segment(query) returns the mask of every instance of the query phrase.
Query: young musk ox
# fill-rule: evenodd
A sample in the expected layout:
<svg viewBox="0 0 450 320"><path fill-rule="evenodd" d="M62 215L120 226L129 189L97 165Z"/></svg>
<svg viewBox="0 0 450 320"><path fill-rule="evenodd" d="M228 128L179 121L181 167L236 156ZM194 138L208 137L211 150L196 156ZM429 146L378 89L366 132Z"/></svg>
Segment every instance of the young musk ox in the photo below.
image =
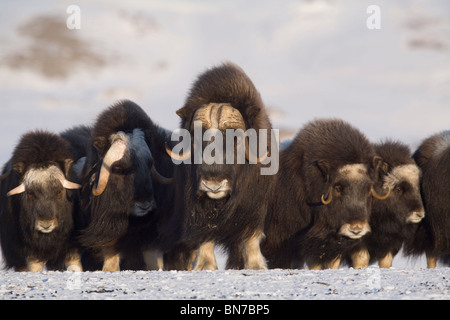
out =
<svg viewBox="0 0 450 320"><path fill-rule="evenodd" d="M270 268L281 268L302 267L304 263L311 269L338 268L342 257L353 247L359 243L364 235L370 231L369 221L371 196L380 197L373 188L373 182L377 175L381 159L377 157L371 144L361 132L342 120L330 119L319 119L309 123L296 135L291 144L280 152L280 167L277 177L275 192L267 218L265 230L266 238L262 244L262 251L268 262Z"/></svg>
<svg viewBox="0 0 450 320"><path fill-rule="evenodd" d="M420 224L415 237L405 245L405 254L414 256L426 253L427 265L428 268L435 268L439 258L447 263L450 254L450 162L450 131L445 131L426 138L412 156L422 171L421 182L421 193L426 215Z"/></svg>
<svg viewBox="0 0 450 320"><path fill-rule="evenodd" d="M378 261L381 268L391 268L393 258L400 250L404 242L412 237L417 229L418 223L424 218L425 213L421 198L419 181L420 171L411 155L409 147L399 142L387 141L382 143L374 145L376 154L383 159L381 166L381 175L375 186L375 190L392 190L388 199L384 200L373 199L370 219L371 233L365 236L361 244L350 253L354 268L364 268L374 261Z"/></svg>
<svg viewBox="0 0 450 320"><path fill-rule="evenodd" d="M86 160L81 176L82 186L81 199L82 207L89 220L86 228L82 230L79 239L80 243L102 263L102 271L120 271L121 256L139 259L127 265L125 260L125 268L141 268L146 257L152 260L145 262L153 268L162 268L162 252L157 252L155 261L155 254L140 256L143 251L159 251L163 237L159 235L157 229L166 212L170 212L173 202L170 184L173 180L164 177L171 176L173 163L165 152L165 144L170 138L169 132L155 125L142 109L133 102L125 100L110 107L101 113L91 131L92 147L86 153Z"/></svg>
<svg viewBox="0 0 450 320"><path fill-rule="evenodd" d="M264 223L273 176L261 174L261 162L265 162L275 156L272 149L274 144L271 137L271 124L259 93L250 79L241 68L231 63L225 63L201 74L193 85L183 107L176 112L181 119L180 127L190 132L192 152L187 152L180 155L167 148L168 153L176 160L183 162L175 166L176 192L176 218L180 223L177 230L166 233L181 234L178 251L169 258L173 269L190 269L195 256L191 254L199 247L195 270L217 269L217 263L213 251L215 244L222 245L230 253L226 268L265 269L266 264L259 247L263 235ZM200 123L201 135L206 134L206 130L212 130L225 138L229 129L245 131L255 129L258 142L267 138L267 148L273 152L269 158L267 150L259 150L259 156L247 144L245 138L237 137L233 144L233 150L226 150L223 142L222 157L212 163L205 162L205 156L196 163L195 153L199 151L206 153L212 142L195 143L195 125ZM242 162L237 161L237 154L245 149L246 158ZM234 160L231 164L225 157L234 151ZM268 129L267 136L263 137L258 129Z"/></svg>
<svg viewBox="0 0 450 320"><path fill-rule="evenodd" d="M58 135L45 131L34 131L24 134L15 149L11 158L4 166L1 178L0 197L0 238L2 250L6 267L21 271L40 272L45 266L50 270L62 270L64 264L68 270L77 271L82 271L79 253L74 240L74 194L81 186L71 181L71 165L73 160L69 151L69 143Z"/></svg>

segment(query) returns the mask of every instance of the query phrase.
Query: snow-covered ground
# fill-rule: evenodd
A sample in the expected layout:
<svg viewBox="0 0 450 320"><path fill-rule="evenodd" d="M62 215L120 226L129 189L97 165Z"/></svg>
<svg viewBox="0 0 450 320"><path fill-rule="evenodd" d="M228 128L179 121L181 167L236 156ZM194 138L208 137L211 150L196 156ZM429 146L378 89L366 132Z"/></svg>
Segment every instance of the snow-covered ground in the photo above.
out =
<svg viewBox="0 0 450 320"><path fill-rule="evenodd" d="M113 273L97 272L64 272L24 273L6 272L0 273L0 299L140 299L160 300L209 299L283 300L288 299L393 299L450 299L450 268L426 269L414 270L380 269L376 266L365 269L349 269L314 271L310 270L292 270L278 269L262 271L245 270L195 271L164 271L138 272L126 271Z"/></svg>
<svg viewBox="0 0 450 320"><path fill-rule="evenodd" d="M155 122L170 129L177 128L179 120L174 111L182 106L190 86L200 72L223 61L233 61L242 67L254 82L270 111L274 127L282 130L282 137L290 137L305 123L317 117L340 117L355 125L374 142L387 138L399 139L415 149L423 138L450 127L450 2L446 0L290 0L210 1L206 0L98 1L15 0L0 2L0 163L6 162L21 134L34 129L46 129L59 132L75 125L91 123L104 108L119 99L128 98L141 105ZM0 272L0 298L146 298L160 299L203 298L293 299L298 298L402 298L447 299L449 270L441 266L435 270L425 270L424 258L412 262L399 255L394 261L394 270L354 270L346 268L335 271L280 270L258 271L176 272L124 272L111 274L95 273L70 274L66 273L20 274ZM70 30L66 28L67 6L77 4L81 11L81 29ZM381 30L371 30L366 26L368 5L379 5L381 12ZM373 280L381 285L371 286Z"/></svg>

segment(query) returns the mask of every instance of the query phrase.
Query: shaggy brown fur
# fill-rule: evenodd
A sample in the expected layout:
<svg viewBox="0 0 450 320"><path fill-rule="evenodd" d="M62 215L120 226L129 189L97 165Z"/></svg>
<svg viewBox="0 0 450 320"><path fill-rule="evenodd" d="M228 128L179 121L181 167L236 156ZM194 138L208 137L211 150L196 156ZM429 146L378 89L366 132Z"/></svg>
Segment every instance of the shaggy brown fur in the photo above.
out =
<svg viewBox="0 0 450 320"><path fill-rule="evenodd" d="M406 254L415 256L426 253L429 267L433 267L437 260L441 258L448 262L448 255L450 255L450 233L448 232L450 228L450 164L450 131L445 131L426 138L413 155L413 157L422 171L421 188L422 197L425 210L425 217L420 224L415 238L405 246L405 250Z"/></svg>
<svg viewBox="0 0 450 320"><path fill-rule="evenodd" d="M180 215L175 218L180 222L177 228L167 233L181 234L179 241L180 248L178 254L183 251L187 254L171 257L171 268L182 269L189 268L185 258L190 256L189 252L196 249L203 243L211 241L224 246L229 253L227 268L242 268L247 255L242 251L243 243L260 232L262 235L267 206L267 194L271 194L271 184L272 176L261 176L260 171L261 164L209 164L180 164L175 167L176 187L176 204L175 213ZM244 120L246 128L263 129L272 129L271 124L259 93L250 79L240 67L230 63L226 63L206 71L200 75L193 85L183 107L176 112L181 118L180 128L191 129L193 116L198 109L209 103L227 103L240 112ZM219 181L228 180L231 190L226 198L212 199L199 190L199 183L203 178ZM270 151L271 144L269 131L267 144ZM263 267L255 264L255 268Z"/></svg>
<svg viewBox="0 0 450 320"><path fill-rule="evenodd" d="M351 239L339 234L340 227L347 223L368 221L370 209L370 187L378 169L379 161L372 146L361 132L342 120L328 119L311 121L299 132L292 142L280 155L280 169L278 173L275 191L265 227L266 238L262 245L262 250L271 268L280 267L284 268L302 267L304 262L311 267L330 267L351 248L360 242L360 239ZM344 165L361 164L367 169L358 175L358 179L350 181L347 176L339 171ZM322 195L327 199L332 196L332 202L326 205L321 202Z"/></svg>
<svg viewBox="0 0 450 320"><path fill-rule="evenodd" d="M105 262L107 258L119 254L135 260L131 262L122 260L122 265L126 268L135 269L144 268L142 257L142 250L146 248L161 248L164 237L159 234L158 227L171 211L172 205L172 186L162 185L153 179L150 171L153 164L162 175L171 178L173 164L170 158L165 152L164 146L170 137L170 133L154 124L144 111L135 103L125 100L118 103L108 108L99 115L96 122L91 131L92 146L86 151L86 163L83 169L82 178L82 208L88 221L86 228L80 233L79 242L97 257L97 263L87 261L88 269L98 269L101 261ZM132 139L141 131L145 137L145 146L130 147L129 156L113 164L113 168L106 188L103 193L98 196L93 196L92 191L97 184L103 160L111 145L110 136L120 131L127 135ZM138 217L133 215L136 208L141 212ZM142 151L146 156L142 158Z"/></svg>
<svg viewBox="0 0 450 320"><path fill-rule="evenodd" d="M24 134L15 149L11 158L5 165L3 169L4 179L1 183L0 192L0 233L2 250L6 267L22 271L27 269L27 261L39 261L47 265L47 269L63 269L65 256L76 249L73 237L74 226L73 209L74 194L78 191L65 189L55 178L48 181L32 181L26 188L25 192L7 197L7 193L22 183L25 175L32 170L42 170L52 166L61 170L67 180L72 179L70 168L73 160L69 150L69 143L58 135L45 131L34 131ZM57 227L49 233L42 233L36 229L36 221L56 219Z"/></svg>
<svg viewBox="0 0 450 320"><path fill-rule="evenodd" d="M390 267L389 263L390 257L394 258L401 248L404 242L412 237L417 229L417 223L413 223L408 220L411 215L423 216L424 212L419 186L419 175L409 176L398 176L401 172L396 172L400 167L409 166L416 167L414 160L411 156L411 152L408 146L399 142L387 141L382 143L374 145L376 153L383 159L382 170L382 176L376 186L376 190L383 190L382 186L387 183L394 184L391 186L392 192L388 199L384 200L373 199L370 221L372 232L363 238L363 242L359 248L355 248L354 252L364 249L368 251L370 258L367 262L372 263L376 261L381 262L380 266L385 267ZM416 172L419 173L418 167ZM404 172L408 174L412 172Z"/></svg>

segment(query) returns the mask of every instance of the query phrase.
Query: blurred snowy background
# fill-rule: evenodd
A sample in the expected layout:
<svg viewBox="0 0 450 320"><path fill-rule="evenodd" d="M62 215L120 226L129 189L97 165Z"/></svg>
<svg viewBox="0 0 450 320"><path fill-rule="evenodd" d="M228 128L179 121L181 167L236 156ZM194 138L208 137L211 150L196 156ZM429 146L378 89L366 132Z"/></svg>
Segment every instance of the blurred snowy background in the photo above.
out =
<svg viewBox="0 0 450 320"><path fill-rule="evenodd" d="M349 121L375 142L385 138L399 139L415 149L423 138L442 130L450 129L450 2L446 0L361 0L209 1L205 0L189 1L132 1L42 0L38 1L2 0L0 4L0 162L5 164L21 135L27 131L40 128L58 132L79 124L91 124L102 110L119 99L131 99L143 107L154 121L169 129L175 129L180 121L174 112L182 106L190 86L199 73L226 60L239 64L253 81L270 111L274 127L281 129L282 138L290 137L305 123L317 117L338 117ZM378 5L381 10L381 30L370 30L365 24L370 15L366 11L369 5ZM65 12L71 4L80 7L80 29L68 30L66 21L71 15ZM424 267L424 261L412 262L397 258L393 266Z"/></svg>

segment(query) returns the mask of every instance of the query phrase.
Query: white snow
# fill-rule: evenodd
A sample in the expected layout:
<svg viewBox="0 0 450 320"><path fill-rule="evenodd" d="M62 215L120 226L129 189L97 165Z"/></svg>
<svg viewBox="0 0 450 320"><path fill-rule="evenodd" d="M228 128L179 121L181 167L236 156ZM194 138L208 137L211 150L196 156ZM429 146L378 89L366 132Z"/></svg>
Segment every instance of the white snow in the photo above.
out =
<svg viewBox="0 0 450 320"><path fill-rule="evenodd" d="M154 121L172 130L180 123L175 111L182 106L192 83L200 72L223 61L230 60L240 65L252 79L270 110L274 127L282 129L281 136L288 139L306 122L318 117L339 117L351 122L375 142L385 138L399 139L415 149L421 140L437 132L450 128L450 3L446 0L361 0L211 1L204 0L188 1L35 1L16 0L0 2L0 112L0 163L6 163L21 134L37 128L59 132L75 125L91 123L104 108L118 99L129 98L142 106ZM214 272L157 272L83 273L49 272L40 274L0 272L0 299L115 299L195 299L448 299L449 269L441 266L434 270L426 270L424 257L416 261L403 258L400 253L394 260L394 269L383 270L373 267L363 270L348 269L317 271L299 270L235 271L221 270ZM81 8L81 30L65 30L66 8L75 3ZM367 7L376 4L381 8L381 30L370 30L366 27ZM52 77L51 72L59 70L61 74ZM75 53L75 59L63 60Z"/></svg>
<svg viewBox="0 0 450 320"><path fill-rule="evenodd" d="M109 273L103 272L59 272L27 273L5 272L0 273L0 299L93 299L173 300L196 299L204 300L229 299L262 300L322 299L326 300L335 299L413 299L428 300L432 299L447 300L450 296L450 268L410 270L384 269L371 267L364 269L346 269L317 271L276 269L263 271L245 270L193 271L125 271Z"/></svg>

